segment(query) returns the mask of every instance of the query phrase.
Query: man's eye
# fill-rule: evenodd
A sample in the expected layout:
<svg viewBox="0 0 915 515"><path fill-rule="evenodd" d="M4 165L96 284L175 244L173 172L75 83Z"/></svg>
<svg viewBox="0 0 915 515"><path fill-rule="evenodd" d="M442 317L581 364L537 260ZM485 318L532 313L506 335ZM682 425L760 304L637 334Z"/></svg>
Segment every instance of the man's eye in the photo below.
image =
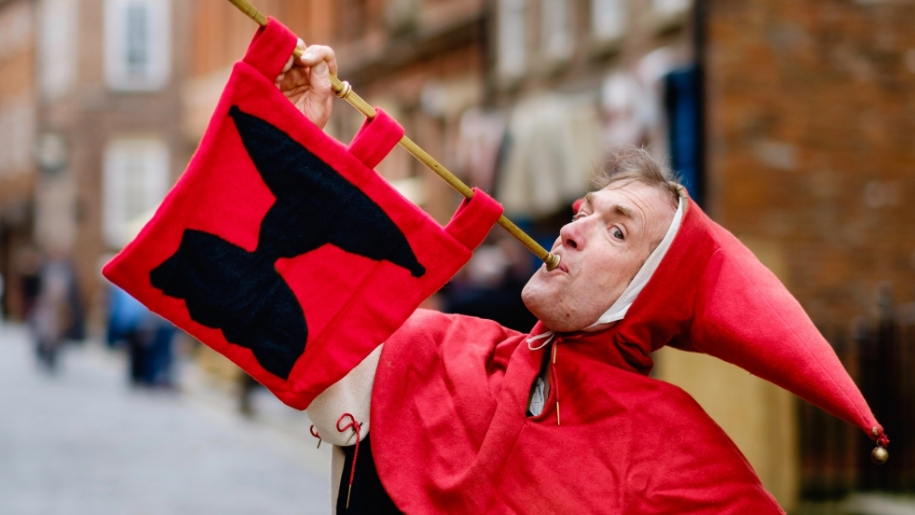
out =
<svg viewBox="0 0 915 515"><path fill-rule="evenodd" d="M624 235L621 229L614 227L611 232L614 238L616 238L620 240L624 240Z"/></svg>

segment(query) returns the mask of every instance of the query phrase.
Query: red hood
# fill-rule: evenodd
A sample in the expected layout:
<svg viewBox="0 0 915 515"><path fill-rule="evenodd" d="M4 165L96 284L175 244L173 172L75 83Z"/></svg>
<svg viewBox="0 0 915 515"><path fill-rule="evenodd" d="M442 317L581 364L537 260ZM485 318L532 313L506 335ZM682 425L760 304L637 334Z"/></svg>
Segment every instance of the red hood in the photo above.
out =
<svg viewBox="0 0 915 515"><path fill-rule="evenodd" d="M729 232L707 217L697 205L691 201L676 238L658 268L625 317L609 330L629 364L651 368L650 352L668 345L684 350L706 353L727 361L788 390L832 414L861 428L872 438L879 436L882 444L887 442L880 425L829 344L822 336L796 300L770 271L758 261L752 253Z"/></svg>

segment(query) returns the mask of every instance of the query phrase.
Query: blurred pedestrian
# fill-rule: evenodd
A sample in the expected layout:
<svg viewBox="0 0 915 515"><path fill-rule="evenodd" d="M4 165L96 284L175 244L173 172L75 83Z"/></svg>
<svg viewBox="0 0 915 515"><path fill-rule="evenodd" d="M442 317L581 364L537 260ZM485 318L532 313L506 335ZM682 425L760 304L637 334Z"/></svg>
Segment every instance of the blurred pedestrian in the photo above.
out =
<svg viewBox="0 0 915 515"><path fill-rule="evenodd" d="M2 324L5 312L2 307L4 304L4 298L5 288L4 290L5 285L4 280L2 274L0 274L0 322Z"/></svg>
<svg viewBox="0 0 915 515"><path fill-rule="evenodd" d="M42 265L38 274L37 295L29 312L28 319L34 342L36 354L39 364L49 371L53 371L57 369L59 350L68 339L81 338L84 326L75 273L71 264L63 256L57 255L50 258Z"/></svg>
<svg viewBox="0 0 915 515"><path fill-rule="evenodd" d="M240 371L238 378L238 408L240 413L244 416L249 418L255 415L253 403L253 398L254 392L262 386L246 372Z"/></svg>
<svg viewBox="0 0 915 515"><path fill-rule="evenodd" d="M522 288L533 272L526 251L514 241L502 236L492 237L493 243L481 245L460 274L451 281L450 287L443 292L445 296L443 310L448 313L463 314L493 320L506 327L520 331L527 331L538 321L524 305L521 298Z"/></svg>
<svg viewBox="0 0 915 515"><path fill-rule="evenodd" d="M25 246L19 250L16 256L16 262L15 274L17 275L20 293L22 300L20 311L15 315L21 320L29 320L34 306L38 297L40 286L40 271L41 259L39 253L33 248L29 246Z"/></svg>
<svg viewBox="0 0 915 515"><path fill-rule="evenodd" d="M122 345L126 347L128 354L128 376L131 384L138 386L157 387L170 387L174 386L173 367L173 341L176 330L173 325L153 313L126 292L116 286L112 285L109 292L109 302L107 336L107 345L114 347Z"/></svg>

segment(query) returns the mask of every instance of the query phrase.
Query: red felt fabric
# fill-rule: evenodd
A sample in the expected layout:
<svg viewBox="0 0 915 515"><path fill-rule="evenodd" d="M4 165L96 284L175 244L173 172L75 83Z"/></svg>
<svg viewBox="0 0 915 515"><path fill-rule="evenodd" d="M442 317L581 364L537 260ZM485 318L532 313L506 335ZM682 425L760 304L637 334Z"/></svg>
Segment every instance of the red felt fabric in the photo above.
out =
<svg viewBox="0 0 915 515"><path fill-rule="evenodd" d="M404 135L404 129L383 110L376 108L376 116L370 119L366 119L359 131L349 146L350 153L360 159L366 166L373 168L379 164Z"/></svg>
<svg viewBox="0 0 915 515"><path fill-rule="evenodd" d="M770 271L734 236L707 217L695 204L691 203L682 227L664 262L633 305L630 313L619 326L620 336L628 341L651 342L653 350L665 345L712 355L739 366L794 393L837 417L858 426L873 440L872 428L882 435L883 431L863 397L834 352L796 300Z"/></svg>
<svg viewBox="0 0 915 515"><path fill-rule="evenodd" d="M683 390L637 373L649 359L640 346L615 346L613 331L558 336L552 388L543 413L533 418L525 415L529 392L547 348L530 352L523 335L482 319L419 311L386 342L375 377L371 413L373 456L383 485L401 511L412 514L595 513L620 514L783 514L732 441ZM561 418L557 426L556 411L557 389Z"/></svg>
<svg viewBox="0 0 915 515"><path fill-rule="evenodd" d="M303 410L317 394L342 377L396 330L423 300L446 283L469 258L473 248L501 214L501 206L480 190L456 212L454 225L444 228L401 196L371 168L403 134L403 129L384 114L366 124L349 149L309 122L278 90L273 81L297 43L294 34L273 19L257 33L243 61L236 64L200 145L187 169L140 235L104 268L103 274L153 310L236 363L289 405ZM228 342L223 330L202 324L190 315L185 300L167 295L151 284L150 274L177 252L187 229L205 232L253 254L257 251L265 216L277 201L242 142L236 119L230 118L233 106L270 124L329 165L382 209L403 235L425 272L419 277L387 260L376 261L329 243L304 254L280 258L272 265L295 295L307 322L307 343L286 379L267 371L248 348ZM344 202L327 215L331 223L353 207ZM322 227L299 227L297 237Z"/></svg>
<svg viewBox="0 0 915 515"><path fill-rule="evenodd" d="M623 320L599 333L558 334L554 343L558 355L551 374L554 384L541 416L525 417L529 392L546 350L530 351L525 336L480 319L419 312L389 338L383 350L374 385L371 414L373 451L381 481L397 505L406 513L627 513L765 514L782 512L731 441L689 396L674 386L646 377L652 367L651 352L665 345L711 354L736 364L791 391L867 431L879 425L833 351L791 295L740 242L691 203L673 245ZM530 334L540 334L546 329L539 324ZM558 399L561 425L555 420Z"/></svg>

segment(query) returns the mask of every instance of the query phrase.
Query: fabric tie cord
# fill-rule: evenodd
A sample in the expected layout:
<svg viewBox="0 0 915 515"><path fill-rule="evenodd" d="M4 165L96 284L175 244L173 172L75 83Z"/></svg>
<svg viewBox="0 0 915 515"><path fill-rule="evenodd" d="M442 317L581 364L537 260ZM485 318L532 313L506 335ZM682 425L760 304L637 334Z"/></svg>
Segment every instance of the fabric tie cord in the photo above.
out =
<svg viewBox="0 0 915 515"><path fill-rule="evenodd" d="M310 434L315 438L318 440L317 447L315 447L319 449L321 445L322 441L322 439L320 435L314 425L312 424L309 429Z"/></svg>
<svg viewBox="0 0 915 515"><path fill-rule="evenodd" d="M548 330L541 334L526 339L529 350L534 351L541 349L547 346L553 339L556 333L552 330ZM537 345L533 347L534 342L540 340L545 340Z"/></svg>
<svg viewBox="0 0 915 515"><path fill-rule="evenodd" d="M361 437L360 432L361 426L350 413L345 413L336 421L337 431L341 433L351 429L356 438L355 446L348 487L346 506L347 510L350 504L350 500L357 462ZM348 418L349 422L345 425L341 426L341 423Z"/></svg>

